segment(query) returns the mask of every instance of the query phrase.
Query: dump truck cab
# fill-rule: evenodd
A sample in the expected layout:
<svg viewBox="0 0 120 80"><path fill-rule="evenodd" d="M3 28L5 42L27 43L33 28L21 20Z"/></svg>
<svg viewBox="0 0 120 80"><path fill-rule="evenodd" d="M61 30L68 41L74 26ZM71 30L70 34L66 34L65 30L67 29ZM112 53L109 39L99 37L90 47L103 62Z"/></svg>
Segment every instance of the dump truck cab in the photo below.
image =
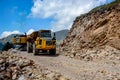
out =
<svg viewBox="0 0 120 80"><path fill-rule="evenodd" d="M55 34L54 37L52 37L51 32L51 30L40 30L35 32L34 32L30 35L28 37L27 48L28 46L27 50L28 48L28 52L30 52L30 50L33 51L33 52L35 55L39 53L40 52L44 53L45 52L49 52L51 54L55 55L56 53L56 43ZM31 46L31 50L30 48Z"/></svg>
<svg viewBox="0 0 120 80"><path fill-rule="evenodd" d="M49 30L40 30L38 33L38 37L37 37L35 42L36 48L36 49L40 49L47 50L54 49L55 47L55 39L54 41L51 35L51 31Z"/></svg>

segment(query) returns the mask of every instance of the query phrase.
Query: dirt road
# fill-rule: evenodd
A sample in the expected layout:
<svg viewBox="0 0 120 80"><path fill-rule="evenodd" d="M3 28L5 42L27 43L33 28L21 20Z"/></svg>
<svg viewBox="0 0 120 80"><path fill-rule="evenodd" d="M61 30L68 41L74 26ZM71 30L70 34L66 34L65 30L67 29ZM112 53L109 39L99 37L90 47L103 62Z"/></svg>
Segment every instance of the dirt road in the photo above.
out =
<svg viewBox="0 0 120 80"><path fill-rule="evenodd" d="M120 73L120 65L115 65L114 63L110 62L110 63L105 61L103 62L92 62L82 61L66 57L67 56L58 55L54 56L46 55L41 55L33 56L33 54L32 53L22 52L18 52L20 56L26 57L33 60L38 64L41 66L44 66L53 71L59 72L60 73L71 80L107 80L105 79L113 80L113 77L108 77L111 76L114 74L116 74L115 78L116 77L119 77L120 79L120 76L116 76L118 75L117 74L119 75Z"/></svg>

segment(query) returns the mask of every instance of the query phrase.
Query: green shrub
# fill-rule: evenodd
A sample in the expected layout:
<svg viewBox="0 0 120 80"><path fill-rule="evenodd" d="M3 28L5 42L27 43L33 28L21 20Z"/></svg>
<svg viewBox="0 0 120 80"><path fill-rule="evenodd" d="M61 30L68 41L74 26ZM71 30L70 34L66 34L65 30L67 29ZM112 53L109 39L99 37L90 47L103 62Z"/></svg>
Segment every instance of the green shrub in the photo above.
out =
<svg viewBox="0 0 120 80"><path fill-rule="evenodd" d="M108 4L105 4L101 6L99 6L95 8L90 11L91 13L94 12L98 11L99 10L104 10L115 6L119 4L120 4L120 0L116 0Z"/></svg>

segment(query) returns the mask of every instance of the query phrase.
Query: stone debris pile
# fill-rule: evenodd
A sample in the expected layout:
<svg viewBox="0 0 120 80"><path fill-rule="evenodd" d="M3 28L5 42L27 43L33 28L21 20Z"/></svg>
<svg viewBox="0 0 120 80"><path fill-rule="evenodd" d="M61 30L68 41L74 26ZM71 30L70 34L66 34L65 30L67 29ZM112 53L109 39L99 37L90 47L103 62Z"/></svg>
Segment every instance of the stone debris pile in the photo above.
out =
<svg viewBox="0 0 120 80"><path fill-rule="evenodd" d="M92 50L88 49L79 50L72 52L74 53L70 52L66 52L65 54L62 54L71 58L75 58L80 60L89 61L94 61L105 60L109 61L110 60L120 60L120 50L117 49L109 46L103 46L105 47L98 49L100 48L94 49L90 49Z"/></svg>
<svg viewBox="0 0 120 80"><path fill-rule="evenodd" d="M1 52L0 57L0 80L69 80L65 78L65 77L58 73L53 71L48 70L48 69L43 66L39 66L36 64L35 64L33 60L29 60L29 59L18 56L15 52L13 52L11 50L7 51Z"/></svg>

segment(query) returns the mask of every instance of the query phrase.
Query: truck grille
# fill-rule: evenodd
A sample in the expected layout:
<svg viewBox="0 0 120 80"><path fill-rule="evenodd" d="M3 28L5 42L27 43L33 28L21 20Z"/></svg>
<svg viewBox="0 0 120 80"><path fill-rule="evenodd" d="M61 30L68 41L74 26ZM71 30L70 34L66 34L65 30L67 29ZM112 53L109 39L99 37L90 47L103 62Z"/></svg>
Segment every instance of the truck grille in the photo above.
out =
<svg viewBox="0 0 120 80"><path fill-rule="evenodd" d="M39 42L40 46L42 44L42 40L40 40Z"/></svg>
<svg viewBox="0 0 120 80"><path fill-rule="evenodd" d="M52 41L46 41L46 45L48 46L52 45Z"/></svg>

